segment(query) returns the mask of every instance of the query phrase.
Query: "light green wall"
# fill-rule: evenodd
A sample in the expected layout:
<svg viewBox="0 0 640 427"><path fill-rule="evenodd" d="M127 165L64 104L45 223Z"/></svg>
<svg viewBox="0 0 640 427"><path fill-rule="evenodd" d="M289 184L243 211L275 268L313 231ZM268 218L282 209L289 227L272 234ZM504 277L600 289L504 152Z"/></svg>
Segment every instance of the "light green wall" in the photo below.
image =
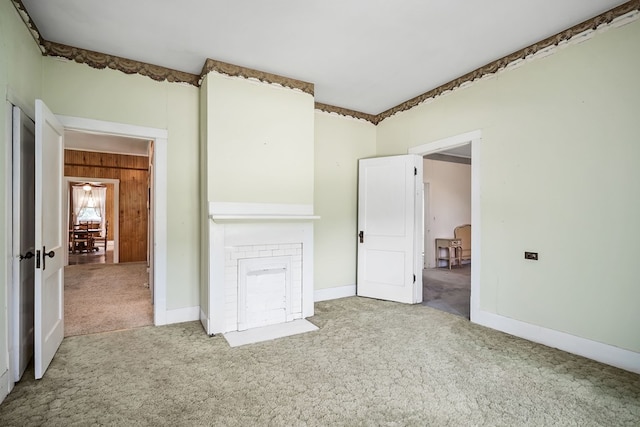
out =
<svg viewBox="0 0 640 427"><path fill-rule="evenodd" d="M550 56L536 60L383 121L378 127L378 155L405 153L407 148L476 129L482 130L480 199L481 221L481 240L480 306L486 311L634 351L640 351L640 309L640 288L635 263L640 256L637 238L640 234L640 151L638 119L640 111L640 20L619 28L613 28L582 43L567 47ZM524 260L524 250L539 252L540 260L536 262Z"/></svg>
<svg viewBox="0 0 640 427"><path fill-rule="evenodd" d="M3 207L0 211L0 376L4 375L8 368L8 354L7 303L7 287L10 282L6 279L10 271L11 255L6 249L11 247L12 236L6 232L10 226L7 211L8 206L4 203L9 195L7 191L11 184L10 169L11 159L8 149L11 145L10 135L11 123L7 121L8 108L6 101L9 91L11 100L33 110L35 99L40 96L41 88L41 68L42 56L36 44L12 4L4 0L0 6L0 138L3 142L0 152L0 198L3 202Z"/></svg>
<svg viewBox="0 0 640 427"><path fill-rule="evenodd" d="M199 172L199 89L189 85L155 81L139 75L129 75L110 69L97 70L81 64L47 57L43 61L43 98L53 113L164 129L168 130L168 200L167 219L168 228L167 243L167 310L199 306L200 265Z"/></svg>
<svg viewBox="0 0 640 427"><path fill-rule="evenodd" d="M358 159L375 156L376 128L372 123L316 111L315 116L315 214L322 218L314 223L314 283L315 289L352 285L356 284L357 188Z"/></svg>
<svg viewBox="0 0 640 427"><path fill-rule="evenodd" d="M241 78L229 77L213 72L207 75L208 141L208 171L209 201L222 202L274 203L283 204L313 204L314 162L314 100L312 96L302 92Z"/></svg>

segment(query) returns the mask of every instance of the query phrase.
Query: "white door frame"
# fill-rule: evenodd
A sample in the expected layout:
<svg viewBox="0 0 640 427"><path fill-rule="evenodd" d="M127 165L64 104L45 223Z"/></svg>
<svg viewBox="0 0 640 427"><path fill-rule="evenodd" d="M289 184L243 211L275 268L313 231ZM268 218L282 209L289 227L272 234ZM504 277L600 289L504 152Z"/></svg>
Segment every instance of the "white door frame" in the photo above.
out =
<svg viewBox="0 0 640 427"><path fill-rule="evenodd" d="M167 324L166 290L167 273L166 269L167 261L167 190L168 182L167 178L168 150L168 131L164 129L146 127L84 118L58 115L58 119L67 130L98 133L149 140L154 142L154 161L151 212L154 224L154 233L152 237L154 249L150 267L154 283L149 285L154 287L153 299L154 309L154 322L155 326Z"/></svg>
<svg viewBox="0 0 640 427"><path fill-rule="evenodd" d="M64 176L67 198L65 203L66 217L68 221L70 214L70 196L71 184L74 182L100 182L114 185L113 223L112 227L114 239L113 262L115 264L119 263L119 191L120 179L80 177L72 177ZM64 265L68 266L68 250L65 254L65 261ZM67 246L69 245L68 238L68 232L67 235Z"/></svg>
<svg viewBox="0 0 640 427"><path fill-rule="evenodd" d="M432 142L409 148L408 153L424 156L471 143L472 154L471 171L471 201L472 235L472 254L473 260L471 264L471 286L470 309L470 320L475 323L480 312L479 298L480 294L481 239L480 204L480 147L482 139L482 134L481 130L473 131L438 140ZM423 223L417 231L422 237L424 234Z"/></svg>

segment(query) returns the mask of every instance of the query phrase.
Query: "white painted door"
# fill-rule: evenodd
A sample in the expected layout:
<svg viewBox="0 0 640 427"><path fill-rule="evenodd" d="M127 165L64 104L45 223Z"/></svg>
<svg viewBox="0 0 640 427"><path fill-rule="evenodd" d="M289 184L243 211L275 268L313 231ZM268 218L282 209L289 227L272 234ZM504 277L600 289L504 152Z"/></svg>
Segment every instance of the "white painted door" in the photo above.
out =
<svg viewBox="0 0 640 427"><path fill-rule="evenodd" d="M35 250L34 222L35 210L34 204L35 200L34 193L35 130L33 121L18 107L13 107L13 145L12 149L13 179L12 200L13 210L13 290L13 307L12 311L15 324L13 328L13 354L12 358L14 377L15 382L19 381L33 355L34 345L34 284Z"/></svg>
<svg viewBox="0 0 640 427"><path fill-rule="evenodd" d="M36 379L42 378L63 339L64 333L64 279L63 264L66 238L63 234L63 193L63 174L64 128L41 100L36 100L35 145L35 239L36 257L35 280L35 341L34 358Z"/></svg>
<svg viewBox="0 0 640 427"><path fill-rule="evenodd" d="M422 301L422 268L421 263L422 241L422 157L415 155L403 155L383 158L363 159L359 160L358 243L357 295L361 296L407 303L417 303Z"/></svg>

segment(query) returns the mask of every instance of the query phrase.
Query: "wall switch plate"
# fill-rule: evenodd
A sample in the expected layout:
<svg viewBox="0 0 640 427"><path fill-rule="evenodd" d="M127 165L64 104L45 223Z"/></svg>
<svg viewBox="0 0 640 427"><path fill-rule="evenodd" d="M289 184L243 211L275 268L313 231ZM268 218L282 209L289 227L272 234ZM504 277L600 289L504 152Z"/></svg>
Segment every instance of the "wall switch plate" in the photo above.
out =
<svg viewBox="0 0 640 427"><path fill-rule="evenodd" d="M529 252L525 251L524 254L524 258L530 260L538 260L538 253L536 252Z"/></svg>

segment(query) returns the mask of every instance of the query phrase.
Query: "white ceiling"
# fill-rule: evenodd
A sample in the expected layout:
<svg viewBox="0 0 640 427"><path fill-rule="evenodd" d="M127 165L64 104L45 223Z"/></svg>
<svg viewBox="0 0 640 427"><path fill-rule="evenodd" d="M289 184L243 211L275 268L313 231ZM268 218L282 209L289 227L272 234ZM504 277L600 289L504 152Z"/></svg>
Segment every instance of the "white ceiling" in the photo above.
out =
<svg viewBox="0 0 640 427"><path fill-rule="evenodd" d="M486 0L482 1L442 0L242 0L234 1L212 0L23 0L26 9L46 40L199 74L206 58L213 59L314 83L316 101L371 114L377 114L497 59L559 32L623 3L619 0Z"/></svg>
<svg viewBox="0 0 640 427"><path fill-rule="evenodd" d="M471 144L470 143L439 152L439 154L443 154L462 158L471 159L472 155L471 150Z"/></svg>
<svg viewBox="0 0 640 427"><path fill-rule="evenodd" d="M89 151L142 156L148 156L149 145L149 141L141 139L101 134L96 134L66 130L64 140L66 149Z"/></svg>

